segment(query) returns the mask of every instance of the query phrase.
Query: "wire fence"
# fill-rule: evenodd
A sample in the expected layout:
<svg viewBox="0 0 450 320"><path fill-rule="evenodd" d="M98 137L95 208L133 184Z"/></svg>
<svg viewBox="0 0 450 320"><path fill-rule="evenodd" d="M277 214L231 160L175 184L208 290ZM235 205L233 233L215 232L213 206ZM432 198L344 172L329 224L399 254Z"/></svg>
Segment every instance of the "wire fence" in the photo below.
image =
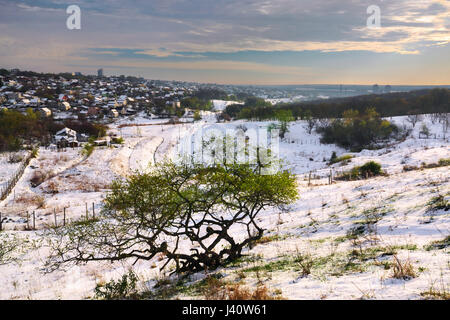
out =
<svg viewBox="0 0 450 320"><path fill-rule="evenodd" d="M11 212L8 214L0 211L0 231L4 230L4 226L8 223L15 223L15 228L19 224L23 226L23 230L27 231L36 230L43 228L50 228L66 226L66 225L75 221L90 221L95 220L99 217L99 213L102 207L102 203L96 205L96 203L89 204L85 202L86 203L74 206L67 206L58 209L54 208L49 210L41 210L43 209L14 211L14 216L20 216L21 218L15 221L10 218ZM80 210L77 210L78 215L74 216L73 211L71 214L69 209L79 208L82 205L85 209L80 215Z"/></svg>
<svg viewBox="0 0 450 320"><path fill-rule="evenodd" d="M22 161L19 167L15 173L13 175L5 184L1 189L0 192L0 201L4 200L11 192L23 174L25 170L32 158L36 156L37 149L35 147Z"/></svg>

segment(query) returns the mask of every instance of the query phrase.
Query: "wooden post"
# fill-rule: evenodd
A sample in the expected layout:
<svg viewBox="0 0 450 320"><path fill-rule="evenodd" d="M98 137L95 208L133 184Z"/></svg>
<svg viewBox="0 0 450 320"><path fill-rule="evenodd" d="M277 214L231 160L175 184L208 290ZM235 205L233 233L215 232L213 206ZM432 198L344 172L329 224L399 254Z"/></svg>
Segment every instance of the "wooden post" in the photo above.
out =
<svg viewBox="0 0 450 320"><path fill-rule="evenodd" d="M0 214L0 231L2 231L2 223L3 223L1 211Z"/></svg>
<svg viewBox="0 0 450 320"><path fill-rule="evenodd" d="M95 221L95 214L94 201L92 204L93 218Z"/></svg>
<svg viewBox="0 0 450 320"><path fill-rule="evenodd" d="M35 211L33 211L33 230L36 230L35 223Z"/></svg>
<svg viewBox="0 0 450 320"><path fill-rule="evenodd" d="M63 213L63 226L67 225L66 224L66 209L64 206Z"/></svg>
<svg viewBox="0 0 450 320"><path fill-rule="evenodd" d="M27 212L27 230L29 230L29 213L27 210L26 214Z"/></svg>
<svg viewBox="0 0 450 320"><path fill-rule="evenodd" d="M55 227L57 227L57 221L56 212L56 208L54 208L54 217Z"/></svg>
<svg viewBox="0 0 450 320"><path fill-rule="evenodd" d="M311 184L311 170L309 173L308 184L309 187Z"/></svg>
<svg viewBox="0 0 450 320"><path fill-rule="evenodd" d="M87 203L85 203L86 209L86 220L90 219L88 217L88 208Z"/></svg>

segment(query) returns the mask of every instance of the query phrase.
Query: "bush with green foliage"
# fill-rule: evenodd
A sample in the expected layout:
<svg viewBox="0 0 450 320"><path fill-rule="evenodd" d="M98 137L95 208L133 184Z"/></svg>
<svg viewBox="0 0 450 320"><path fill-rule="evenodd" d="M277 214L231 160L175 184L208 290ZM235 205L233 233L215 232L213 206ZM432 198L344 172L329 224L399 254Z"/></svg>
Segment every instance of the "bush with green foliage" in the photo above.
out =
<svg viewBox="0 0 450 320"><path fill-rule="evenodd" d="M358 111L352 110L345 111L342 118L334 120L329 124L317 127L317 131L322 135L321 142L328 144L334 143L342 147L358 152L365 148L376 148L378 143L389 138L394 134L399 132L399 129L393 124L386 120L382 120L377 112L372 108L368 108L365 113L360 115Z"/></svg>
<svg viewBox="0 0 450 320"><path fill-rule="evenodd" d="M439 194L431 199L428 203L428 206L427 211L430 212L434 211L441 210L447 211L450 210L450 200L448 199L450 195L448 192L447 196L442 195L444 194Z"/></svg>
<svg viewBox="0 0 450 320"><path fill-rule="evenodd" d="M95 147L94 140L95 142L95 137L90 137L88 142L84 144L83 148L82 149L81 154L86 157L89 157L92 153L94 151Z"/></svg>
<svg viewBox="0 0 450 320"><path fill-rule="evenodd" d="M243 248L263 237L264 229L259 226L258 215L264 209L274 207L282 208L296 200L298 195L295 176L286 171L280 171L271 175L261 175L262 166L243 164L217 164L212 167L196 165L164 163L159 165L149 173L132 175L125 181L116 181L105 200L104 209L96 221L76 223L53 230L52 252L47 265L51 270L65 264L95 261L117 261L126 259L149 260L159 254L167 260L162 269L170 262L175 262L175 272L198 272L206 269L211 270L241 257ZM194 249L189 254L179 248L181 241L189 241ZM242 226L242 231L236 234L230 230Z"/></svg>
<svg viewBox="0 0 450 320"><path fill-rule="evenodd" d="M136 287L138 279L137 275L133 271L129 271L129 273L123 275L118 281L112 280L104 284L97 284L94 290L96 299L113 300L120 300L133 299L137 297L138 291Z"/></svg>
<svg viewBox="0 0 450 320"><path fill-rule="evenodd" d="M193 118L194 121L198 121L202 119L202 118L199 111L197 111L199 110L195 111Z"/></svg>
<svg viewBox="0 0 450 320"><path fill-rule="evenodd" d="M116 144L123 144L124 142L124 141L123 137L114 137L111 141L111 143Z"/></svg>
<svg viewBox="0 0 450 320"><path fill-rule="evenodd" d="M351 159L355 156L351 155L345 155L338 157L337 158L336 152L333 152L329 162L329 165L342 162L342 163L346 164L351 161Z"/></svg>
<svg viewBox="0 0 450 320"><path fill-rule="evenodd" d="M340 180L355 180L368 178L381 175L382 173L381 166L378 162L370 161L361 166L357 166L353 167L350 171L346 172L341 176L339 177L335 177L335 179Z"/></svg>
<svg viewBox="0 0 450 320"><path fill-rule="evenodd" d="M359 168L360 175L364 177L369 177L376 176L381 174L381 166L379 163L372 161L365 163L364 165Z"/></svg>

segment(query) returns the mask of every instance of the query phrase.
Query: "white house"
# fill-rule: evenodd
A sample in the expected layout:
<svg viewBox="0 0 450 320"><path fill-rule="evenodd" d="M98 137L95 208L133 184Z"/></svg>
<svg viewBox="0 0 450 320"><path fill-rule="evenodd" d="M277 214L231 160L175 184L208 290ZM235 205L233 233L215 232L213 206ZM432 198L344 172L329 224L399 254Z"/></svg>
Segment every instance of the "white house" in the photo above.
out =
<svg viewBox="0 0 450 320"><path fill-rule="evenodd" d="M63 111L67 111L71 109L71 107L69 103L67 102L62 102L61 104L61 108Z"/></svg>
<svg viewBox="0 0 450 320"><path fill-rule="evenodd" d="M75 147L73 146L78 146L77 136L77 132L76 131L66 127L56 133L54 138L58 147L65 147L70 146Z"/></svg>
<svg viewBox="0 0 450 320"><path fill-rule="evenodd" d="M111 109L109 113L110 117L117 118L119 115L118 111L115 109Z"/></svg>
<svg viewBox="0 0 450 320"><path fill-rule="evenodd" d="M40 110L42 115L45 117L50 117L52 113L51 110L45 107Z"/></svg>

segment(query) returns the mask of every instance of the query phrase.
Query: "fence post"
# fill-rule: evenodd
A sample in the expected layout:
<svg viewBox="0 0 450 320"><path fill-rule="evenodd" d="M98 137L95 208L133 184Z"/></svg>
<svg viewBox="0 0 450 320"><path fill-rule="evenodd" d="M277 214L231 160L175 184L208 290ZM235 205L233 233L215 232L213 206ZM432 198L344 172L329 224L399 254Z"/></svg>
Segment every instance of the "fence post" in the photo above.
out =
<svg viewBox="0 0 450 320"><path fill-rule="evenodd" d="M3 222L2 218L2 214L0 211L0 231L2 231L2 226Z"/></svg>
<svg viewBox="0 0 450 320"><path fill-rule="evenodd" d="M308 184L309 187L311 184L311 170L309 173Z"/></svg>
<svg viewBox="0 0 450 320"><path fill-rule="evenodd" d="M95 214L94 201L92 204L93 218L95 221Z"/></svg>
<svg viewBox="0 0 450 320"><path fill-rule="evenodd" d="M88 208L87 203L85 203L86 209L86 220L90 219L88 217Z"/></svg>
<svg viewBox="0 0 450 320"><path fill-rule="evenodd" d="M65 227L66 223L66 209L64 206L63 220L63 224Z"/></svg>
<svg viewBox="0 0 450 320"><path fill-rule="evenodd" d="M33 211L33 230L36 230L35 223L35 211Z"/></svg>
<svg viewBox="0 0 450 320"><path fill-rule="evenodd" d="M54 208L54 215L55 227L57 227L57 219L56 212L56 208Z"/></svg>
<svg viewBox="0 0 450 320"><path fill-rule="evenodd" d="M26 214L27 212L27 230L31 229L29 227L29 213L27 210Z"/></svg>

